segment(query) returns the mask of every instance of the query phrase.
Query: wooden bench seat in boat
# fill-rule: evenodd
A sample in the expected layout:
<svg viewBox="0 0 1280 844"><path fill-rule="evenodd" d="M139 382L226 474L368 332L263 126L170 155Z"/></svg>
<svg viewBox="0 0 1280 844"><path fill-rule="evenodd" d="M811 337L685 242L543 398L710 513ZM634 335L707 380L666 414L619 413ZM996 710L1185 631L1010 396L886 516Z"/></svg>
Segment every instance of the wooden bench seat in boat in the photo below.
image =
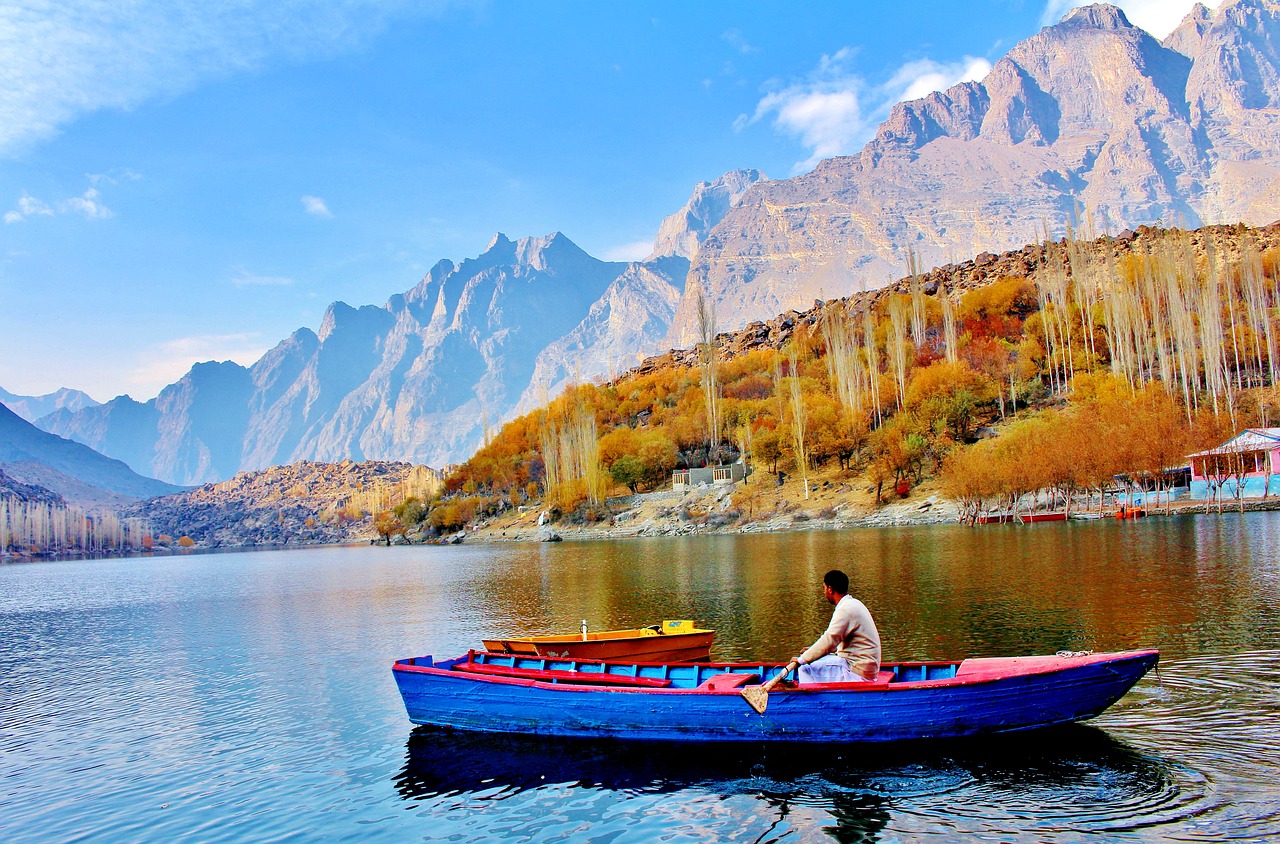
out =
<svg viewBox="0 0 1280 844"><path fill-rule="evenodd" d="M752 673L722 673L711 676L697 687L699 690L712 691L720 691L738 689L744 686L760 683L760 675Z"/></svg>

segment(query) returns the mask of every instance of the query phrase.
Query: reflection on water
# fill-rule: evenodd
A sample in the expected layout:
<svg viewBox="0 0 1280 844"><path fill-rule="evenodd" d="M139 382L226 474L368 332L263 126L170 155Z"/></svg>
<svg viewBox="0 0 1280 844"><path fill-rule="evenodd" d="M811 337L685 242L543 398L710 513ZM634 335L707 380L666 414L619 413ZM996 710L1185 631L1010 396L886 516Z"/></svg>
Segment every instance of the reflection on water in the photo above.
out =
<svg viewBox="0 0 1280 844"><path fill-rule="evenodd" d="M978 835L1001 841L1280 839L1280 514L1262 513L1113 523L858 530L765 536L724 536L582 544L331 549L0 566L0 841L316 838L577 841L886 841ZM478 736L411 728L389 672L393 659L419 654L457 655L491 634L573 631L584 617L593 628L642 626L666 618L692 618L718 630L714 655L726 659L784 659L812 641L831 615L816 584L832 565L842 566L877 618L889 660L1160 647L1162 664L1114 708L1088 725L992 740L900 747L742 747L578 742Z"/></svg>
<svg viewBox="0 0 1280 844"><path fill-rule="evenodd" d="M926 828L1005 829L1030 823L1045 833L1128 829L1136 818L1162 813L1165 818L1193 813L1203 794L1180 780L1168 762L1142 754L1096 728L1077 726L1043 733L1029 744L1025 737L870 748L751 745L699 749L663 743L597 742L464 734L418 727L408 741L405 764L396 781L398 792L419 804L520 801L544 790L587 789L633 795L664 794L683 799L702 794L746 798L754 803L753 825L769 825L772 837L789 838L788 816L798 808L829 814L832 833L844 841L871 840L891 823L891 808L913 815ZM1086 801L1107 809L1084 816L1079 810ZM712 824L702 830L706 841L725 831Z"/></svg>

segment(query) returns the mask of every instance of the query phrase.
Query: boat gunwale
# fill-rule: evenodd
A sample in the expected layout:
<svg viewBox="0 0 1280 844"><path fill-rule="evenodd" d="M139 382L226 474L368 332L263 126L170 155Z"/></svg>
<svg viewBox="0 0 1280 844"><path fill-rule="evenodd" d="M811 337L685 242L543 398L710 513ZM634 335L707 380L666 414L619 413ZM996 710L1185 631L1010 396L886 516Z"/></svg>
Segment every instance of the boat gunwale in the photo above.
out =
<svg viewBox="0 0 1280 844"><path fill-rule="evenodd" d="M797 684L779 690L788 694L808 694L818 692L905 692L915 690L979 686L1023 678L1048 676L1084 666L1103 666L1115 662L1127 662L1144 657L1159 656L1159 649L1138 649L1134 650L1057 657L1065 664L1048 668L1038 667L1020 671L984 672L927 680ZM426 674L475 682L528 687L564 692L665 694L727 696L741 696L741 689L681 688L657 688L642 686L594 685L586 677L582 683L559 682L456 671L452 667L470 654L443 661L448 667L410 665L397 659L392 670ZM783 664L746 662L732 663L627 663L627 665L686 665L709 668L782 668ZM945 661L886 663L881 670L898 666L961 666L966 661ZM982 659L1012 660L1025 659L1052 659L1057 654ZM599 664L611 664L600 660L574 660Z"/></svg>
<svg viewBox="0 0 1280 844"><path fill-rule="evenodd" d="M514 642L533 645L544 644L584 644L658 640L664 641L680 639L686 637L703 636L716 633L714 629L695 629L672 633L656 632L649 628L627 629L629 630L589 632L586 639L581 638L581 634L556 634L544 636L506 637L485 639L486 642L501 643ZM650 631L645 634L640 631Z"/></svg>

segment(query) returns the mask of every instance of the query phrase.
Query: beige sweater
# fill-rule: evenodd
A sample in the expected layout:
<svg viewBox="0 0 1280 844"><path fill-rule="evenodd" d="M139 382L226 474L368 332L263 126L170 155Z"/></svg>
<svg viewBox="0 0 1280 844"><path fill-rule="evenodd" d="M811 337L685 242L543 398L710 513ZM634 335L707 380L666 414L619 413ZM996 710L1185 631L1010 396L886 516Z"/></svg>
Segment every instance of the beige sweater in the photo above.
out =
<svg viewBox="0 0 1280 844"><path fill-rule="evenodd" d="M867 607L860 601L846 595L836 605L829 627L801 656L802 663L810 663L834 651L848 662L851 670L868 680L874 680L878 672L881 658L881 643L875 624Z"/></svg>

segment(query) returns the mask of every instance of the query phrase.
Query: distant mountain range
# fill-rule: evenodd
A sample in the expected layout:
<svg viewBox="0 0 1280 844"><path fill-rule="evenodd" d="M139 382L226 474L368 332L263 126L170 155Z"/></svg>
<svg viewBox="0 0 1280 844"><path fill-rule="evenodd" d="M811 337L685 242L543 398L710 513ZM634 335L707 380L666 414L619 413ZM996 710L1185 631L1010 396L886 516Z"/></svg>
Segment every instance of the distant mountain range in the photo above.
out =
<svg viewBox="0 0 1280 844"><path fill-rule="evenodd" d="M58 410L65 409L72 412L100 404L84 392L63 387L55 392L39 396L26 396L13 394L0 387L0 402L20 417L30 422L34 422L41 417Z"/></svg>
<svg viewBox="0 0 1280 844"><path fill-rule="evenodd" d="M458 264L441 260L417 286L379 306L331 305L318 332L302 327L248 368L229 363L202 363L147 403L121 397L99 406L58 409L40 419L39 425L126 461L136 470L176 483L196 484L295 460L404 460L441 466L467 457L481 441L484 430L554 394L567 379L609 376L669 347L688 347L695 337L694 293L700 289L715 306L722 331L824 299L882 286L904 271L908 248L920 255L924 266L1038 240L1041 226L1060 233L1079 215L1113 231L1153 222L1268 222L1280 216L1280 7L1264 0L1228 0L1214 13L1199 5L1163 43L1131 25L1120 10L1104 4L1080 9L1015 46L984 79L898 105L859 155L823 161L812 173L772 182L756 171L737 171L698 186L687 205L662 223L652 256L640 263L610 263L591 258L562 234L513 241L499 234L483 254Z"/></svg>
<svg viewBox="0 0 1280 844"><path fill-rule="evenodd" d="M179 492L180 487L138 475L120 460L109 458L84 445L40 430L0 404L0 472L19 484L41 487L67 500L90 507L101 506L112 508L137 500ZM0 490L20 498L36 500L38 496L5 485Z"/></svg>

